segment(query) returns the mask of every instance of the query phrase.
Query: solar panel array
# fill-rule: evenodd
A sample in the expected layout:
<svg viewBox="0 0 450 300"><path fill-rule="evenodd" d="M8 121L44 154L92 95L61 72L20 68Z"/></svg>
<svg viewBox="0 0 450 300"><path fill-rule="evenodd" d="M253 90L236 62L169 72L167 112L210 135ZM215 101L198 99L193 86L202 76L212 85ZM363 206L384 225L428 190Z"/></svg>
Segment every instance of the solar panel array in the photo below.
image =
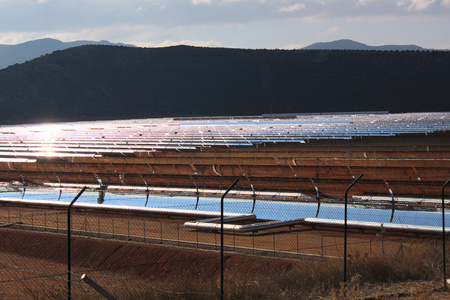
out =
<svg viewBox="0 0 450 300"><path fill-rule="evenodd" d="M32 162L37 158L99 156L134 156L136 152L147 151L176 150L180 151L196 149L200 147L245 147L265 143L304 143L311 140L326 139L351 139L370 136L396 136L402 134L427 134L450 131L450 113L410 113L404 114L299 115L294 118L285 119L269 117L256 119L200 119L188 121L169 119L171 118L113 121L82 122L0 127L0 162Z"/></svg>
<svg viewBox="0 0 450 300"><path fill-rule="evenodd" d="M235 189L252 197L256 194L261 197L269 198L275 194L281 197L309 199L341 197L347 185L360 174L364 173L364 177L354 191L360 195L374 195L394 197L437 198L440 194L440 187L450 176L450 113L410 113L404 114L372 113L362 114L298 115L178 119L172 118L43 124L0 127L0 177L2 182L39 185L90 185L131 187L136 190L161 191L172 193L179 191L192 195L207 190L204 194L215 195L238 178L242 179Z"/></svg>

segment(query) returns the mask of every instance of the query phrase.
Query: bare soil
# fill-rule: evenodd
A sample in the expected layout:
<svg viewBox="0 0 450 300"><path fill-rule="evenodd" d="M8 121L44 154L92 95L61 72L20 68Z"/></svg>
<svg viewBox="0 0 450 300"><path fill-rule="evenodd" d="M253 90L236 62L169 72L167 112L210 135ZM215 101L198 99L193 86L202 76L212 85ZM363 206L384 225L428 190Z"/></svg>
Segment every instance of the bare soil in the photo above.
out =
<svg viewBox="0 0 450 300"><path fill-rule="evenodd" d="M74 288L76 294L88 293L90 288L80 282L80 276L85 273L93 277L97 276L115 278L119 277L122 281L138 279L147 282L184 280L193 282L218 283L220 272L220 254L216 251L205 251L118 241L93 238L72 237L72 261ZM5 262L9 262L21 270L18 272L1 272L1 286L6 300L16 293L10 290L30 291L38 287L46 295L57 286L65 292L67 260L67 240L64 235L16 230L0 229L0 271L7 267ZM351 299L450 299L449 291L443 292L441 282L408 282L392 284L367 285L359 286L357 279L352 279L345 297ZM301 267L302 262L272 258L225 254L225 274L239 274L243 272L250 277L263 274L280 274L294 267ZM330 299L342 299L343 293L337 289ZM38 296L40 292L33 292L31 295ZM22 278L25 268L28 274Z"/></svg>

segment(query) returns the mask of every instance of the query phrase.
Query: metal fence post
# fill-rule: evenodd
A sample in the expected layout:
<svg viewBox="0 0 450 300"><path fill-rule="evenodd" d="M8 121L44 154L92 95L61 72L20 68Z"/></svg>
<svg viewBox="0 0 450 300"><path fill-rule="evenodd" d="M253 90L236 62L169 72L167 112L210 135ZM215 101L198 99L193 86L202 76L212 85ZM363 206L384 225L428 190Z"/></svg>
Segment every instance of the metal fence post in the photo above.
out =
<svg viewBox="0 0 450 300"><path fill-rule="evenodd" d="M87 226L88 228L87 223L87 215L85 215L84 218L84 223L85 231L85 235L87 235Z"/></svg>
<svg viewBox="0 0 450 300"><path fill-rule="evenodd" d="M276 256L276 245L275 236L275 232L273 235L273 243L274 257Z"/></svg>
<svg viewBox="0 0 450 300"><path fill-rule="evenodd" d="M67 261L68 265L67 267L68 287L68 299L71 299L71 209L76 200L77 200L86 189L86 185L76 196L68 206L67 215L67 252L68 256Z"/></svg>
<svg viewBox="0 0 450 300"><path fill-rule="evenodd" d="M446 274L446 242L445 223L445 187L450 183L450 179L443 185L442 190L442 226L443 246L443 275L444 289L447 289Z"/></svg>
<svg viewBox="0 0 450 300"><path fill-rule="evenodd" d="M321 240L321 251L322 249L321 257L323 260L324 254L324 237L322 233Z"/></svg>
<svg viewBox="0 0 450 300"><path fill-rule="evenodd" d="M221 231L220 229L221 237L221 299L223 300L224 298L224 232L223 228L224 222L224 199L225 197L232 188L236 185L239 180L240 179L236 179L231 185L225 192L222 196L221 199Z"/></svg>
<svg viewBox="0 0 450 300"><path fill-rule="evenodd" d="M237 231L233 230L233 244L234 252L236 252L236 232Z"/></svg>
<svg viewBox="0 0 450 300"><path fill-rule="evenodd" d="M345 213L344 232L344 283L345 283L347 279L347 274L346 276L347 270L347 218L348 202L347 197L349 189L364 175L362 174L360 174L358 178L353 181L347 188L345 192ZM345 289L344 292L345 294Z"/></svg>

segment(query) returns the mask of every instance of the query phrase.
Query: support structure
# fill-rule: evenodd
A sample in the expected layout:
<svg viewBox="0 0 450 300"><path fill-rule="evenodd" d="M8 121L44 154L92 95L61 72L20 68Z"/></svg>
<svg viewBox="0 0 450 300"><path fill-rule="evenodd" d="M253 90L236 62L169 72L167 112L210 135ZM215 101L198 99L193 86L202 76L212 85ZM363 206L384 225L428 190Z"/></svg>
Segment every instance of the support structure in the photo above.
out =
<svg viewBox="0 0 450 300"><path fill-rule="evenodd" d="M316 216L314 217L318 218L320 209L321 201L319 191L316 185L313 180L314 179L310 179L314 186L316 193L316 198L318 202L317 210L316 212Z"/></svg>
<svg viewBox="0 0 450 300"><path fill-rule="evenodd" d="M102 287L85 274L84 273L81 277L81 280L85 282L95 289L96 291L107 299L111 300L115 300L117 299Z"/></svg>
<svg viewBox="0 0 450 300"><path fill-rule="evenodd" d="M390 223L392 223L394 217L395 209L395 200L394 195L391 188L390 187L388 182L386 180L385 182L391 196L392 209L391 212Z"/></svg>

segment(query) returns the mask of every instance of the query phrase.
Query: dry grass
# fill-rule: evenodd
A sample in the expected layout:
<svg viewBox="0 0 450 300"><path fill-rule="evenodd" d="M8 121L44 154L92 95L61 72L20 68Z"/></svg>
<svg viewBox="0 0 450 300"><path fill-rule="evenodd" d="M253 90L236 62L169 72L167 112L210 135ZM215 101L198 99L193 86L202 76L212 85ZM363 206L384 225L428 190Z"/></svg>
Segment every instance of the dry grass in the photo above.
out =
<svg viewBox="0 0 450 300"><path fill-rule="evenodd" d="M391 257L377 257L359 256L349 257L349 280L347 284L342 284L343 274L343 261L335 260L313 261L301 263L281 272L277 269L251 274L245 270L234 267L225 270L225 299L357 299L442 299L450 295L445 293L433 298L434 293L439 293L440 281L436 281L442 274L441 253L437 247L428 245L421 245L414 248L407 249ZM103 286L110 286L110 292L120 299L220 299L220 279L216 276L200 280L189 280L181 276L167 280L144 280L137 278L126 278L121 275L101 276L96 278ZM90 299L96 294L84 285L82 293L78 288L77 298L84 299ZM48 294L48 299L55 299L54 291ZM109 284L114 281L114 285Z"/></svg>

